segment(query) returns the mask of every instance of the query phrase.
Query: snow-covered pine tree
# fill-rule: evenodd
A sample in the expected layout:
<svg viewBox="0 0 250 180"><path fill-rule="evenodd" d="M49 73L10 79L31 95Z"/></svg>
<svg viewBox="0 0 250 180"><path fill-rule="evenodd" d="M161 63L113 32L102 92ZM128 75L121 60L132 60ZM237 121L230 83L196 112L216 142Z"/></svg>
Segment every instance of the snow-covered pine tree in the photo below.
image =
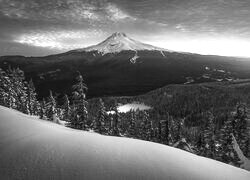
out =
<svg viewBox="0 0 250 180"><path fill-rule="evenodd" d="M203 131L200 131L198 135L196 144L195 145L196 150L197 154L201 156L205 156L205 144L206 144L204 140L204 138Z"/></svg>
<svg viewBox="0 0 250 180"><path fill-rule="evenodd" d="M247 127L248 127L247 123L247 119L246 106L245 104L238 104L236 108L236 111L234 115L234 131L233 133L235 137L237 142L238 142L239 146L243 153L247 155L248 154L249 138L249 131Z"/></svg>
<svg viewBox="0 0 250 180"><path fill-rule="evenodd" d="M6 107L15 109L16 107L15 101L16 103L15 97L15 93L16 93L14 89L13 78L13 76L12 69L9 67L6 73L5 84L7 87L5 92L7 93L6 103Z"/></svg>
<svg viewBox="0 0 250 180"><path fill-rule="evenodd" d="M171 136L172 140L174 143L181 140L183 137L183 132L184 120L183 118L175 118L177 119L172 119L172 121L170 123L171 127L170 128L171 132Z"/></svg>
<svg viewBox="0 0 250 180"><path fill-rule="evenodd" d="M106 131L105 122L105 117L106 113L104 103L102 99L100 97L98 107L98 111L97 116L94 123L94 130L99 133L101 134L105 134L107 130Z"/></svg>
<svg viewBox="0 0 250 180"><path fill-rule="evenodd" d="M215 142L216 144L215 137L215 126L214 117L212 113L211 112L207 112L206 114L206 118L207 124L203 132L205 145L204 150L205 150L204 155L207 157L211 158L215 158L216 154L216 149Z"/></svg>
<svg viewBox="0 0 250 180"><path fill-rule="evenodd" d="M9 78L6 73L7 72L3 71L0 67L0 104L7 107L9 106L8 101L9 101L8 98L10 90L9 88L10 86L9 87L10 83Z"/></svg>
<svg viewBox="0 0 250 180"><path fill-rule="evenodd" d="M87 106L86 95L87 87L85 83L84 82L82 75L79 73L76 79L77 81L75 85L73 85L73 103L75 107L74 110L74 117L73 121L74 121L76 127L73 127L77 129L87 130L88 128L87 122L88 116Z"/></svg>
<svg viewBox="0 0 250 180"><path fill-rule="evenodd" d="M80 129L79 126L79 122L77 113L77 109L74 103L73 103L71 108L70 119L69 117L70 122L68 124L69 127L76 129Z"/></svg>
<svg viewBox="0 0 250 180"><path fill-rule="evenodd" d="M169 144L170 129L169 125L170 127L170 118L171 118L167 112L167 114L165 118L164 119L166 120L163 120L163 135L164 133L163 138L164 144L170 145Z"/></svg>
<svg viewBox="0 0 250 180"><path fill-rule="evenodd" d="M44 98L40 104L39 115L39 117L40 119L47 120L46 111L46 102Z"/></svg>
<svg viewBox="0 0 250 180"><path fill-rule="evenodd" d="M153 123L151 120L150 122L148 122L147 130L147 134L146 139L148 141L153 141L155 136L154 134L154 130Z"/></svg>
<svg viewBox="0 0 250 180"><path fill-rule="evenodd" d="M27 88L24 82L25 79L24 72L18 68L12 70L11 71L10 69L9 74L11 82L11 87L9 88L13 89L13 92L11 93L14 97L14 105L15 109L16 109L24 113L28 114L27 98Z"/></svg>
<svg viewBox="0 0 250 180"><path fill-rule="evenodd" d="M135 112L131 110L129 113L130 114L130 118L128 130L128 136L130 137L134 137L135 138L137 133L136 132L136 113Z"/></svg>
<svg viewBox="0 0 250 180"><path fill-rule="evenodd" d="M113 135L114 133L113 134L114 124L113 115L111 114L109 114L107 118L108 120L108 135Z"/></svg>
<svg viewBox="0 0 250 180"><path fill-rule="evenodd" d="M28 84L27 87L27 97L28 95L27 100L29 113L32 115L36 115L37 114L38 106L37 108L38 104L36 97L37 95L36 93L34 84L32 80L33 79L31 79Z"/></svg>
<svg viewBox="0 0 250 180"><path fill-rule="evenodd" d="M149 130L150 132L149 126L149 122L150 124L149 119L149 115L147 111L143 111L142 121L140 125L140 139L146 140L148 135L149 135Z"/></svg>
<svg viewBox="0 0 250 180"><path fill-rule="evenodd" d="M57 121L56 105L56 101L54 97L53 98L53 94L51 90L50 93L48 100L47 115L48 113L47 117L48 115L48 120L55 122Z"/></svg>
<svg viewBox="0 0 250 180"><path fill-rule="evenodd" d="M121 131L120 127L121 123L120 115L116 106L115 111L115 112L113 120L113 134L111 135L117 136L121 136Z"/></svg>
<svg viewBox="0 0 250 180"><path fill-rule="evenodd" d="M160 120L159 119L156 135L157 133L157 141L160 143L162 143L162 124Z"/></svg>
<svg viewBox="0 0 250 180"><path fill-rule="evenodd" d="M179 120L177 123L177 130L178 132L177 139L180 140L183 138L183 129L185 122L185 118L181 118L177 120Z"/></svg>
<svg viewBox="0 0 250 180"><path fill-rule="evenodd" d="M232 145L232 139L231 134L233 134L233 122L234 120L231 114L226 118L226 119L222 128L220 129L219 140L220 147L218 152L219 160L223 161L221 162L229 163L233 164L235 162L235 158Z"/></svg>
<svg viewBox="0 0 250 180"><path fill-rule="evenodd" d="M70 121L71 111L69 98L68 97L66 93L64 96L63 112L63 120L66 121Z"/></svg>

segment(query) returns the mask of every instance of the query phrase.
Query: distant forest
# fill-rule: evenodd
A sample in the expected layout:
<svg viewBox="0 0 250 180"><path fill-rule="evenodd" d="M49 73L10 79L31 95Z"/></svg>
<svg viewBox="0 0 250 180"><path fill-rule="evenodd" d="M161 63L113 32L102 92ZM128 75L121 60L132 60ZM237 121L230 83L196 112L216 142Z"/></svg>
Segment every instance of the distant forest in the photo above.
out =
<svg viewBox="0 0 250 180"><path fill-rule="evenodd" d="M14 69L10 68L5 71L0 68L0 105L17 110L30 115L35 115L44 120L53 121L57 123L64 121L68 127L81 130L92 131L105 135L126 137L139 139L163 144L179 148L201 156L210 158L239 167L241 163L237 153L233 147L233 138L234 136L243 154L250 159L250 140L248 124L250 120L250 110L247 108L250 101L250 91L245 87L236 86L233 88L228 85L219 84L193 85L179 85L168 86L148 93L140 96L130 97L105 97L86 100L86 96L88 89L81 74L78 74L72 87L72 94L58 95L54 92L50 91L50 96L39 101L34 84L31 79L25 79L24 72L18 68ZM125 113L121 113L117 110L119 103L125 104L131 102L142 102L152 107L152 109L143 111L136 110Z"/></svg>

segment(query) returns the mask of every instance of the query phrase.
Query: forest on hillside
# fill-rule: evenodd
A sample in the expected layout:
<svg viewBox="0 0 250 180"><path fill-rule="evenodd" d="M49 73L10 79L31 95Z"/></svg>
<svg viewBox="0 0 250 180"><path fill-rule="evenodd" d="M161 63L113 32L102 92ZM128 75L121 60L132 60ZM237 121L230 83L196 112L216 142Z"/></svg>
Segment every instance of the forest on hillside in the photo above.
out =
<svg viewBox="0 0 250 180"><path fill-rule="evenodd" d="M10 68L4 71L0 68L0 105L20 111L27 114L39 116L41 119L56 122L64 121L68 127L88 131L93 131L105 135L126 137L139 139L163 144L179 148L201 156L210 158L239 167L242 165L241 159L235 149L233 142L237 142L241 151L245 157L250 158L250 140L248 124L250 117L249 105L250 95L243 87L231 88L221 86L219 87L208 85L207 86L195 85L162 88L140 96L132 97L107 97L92 99L87 99L86 96L88 89L80 72L75 79L71 94L59 95L51 91L48 97L38 101L36 90L32 79L26 79L23 71L18 68L14 69ZM142 102L153 107L149 110L141 111L139 110L122 113L118 111L118 107L119 103L126 103L135 101Z"/></svg>

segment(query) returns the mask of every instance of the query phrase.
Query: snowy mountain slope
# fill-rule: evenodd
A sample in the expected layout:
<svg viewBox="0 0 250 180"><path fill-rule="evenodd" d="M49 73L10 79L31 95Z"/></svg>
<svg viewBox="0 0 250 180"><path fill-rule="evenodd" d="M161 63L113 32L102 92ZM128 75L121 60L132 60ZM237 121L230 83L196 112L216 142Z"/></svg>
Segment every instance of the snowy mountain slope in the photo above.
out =
<svg viewBox="0 0 250 180"><path fill-rule="evenodd" d="M74 50L79 52L84 51L90 52L91 51L97 51L103 55L107 54L108 53L118 53L124 50L130 50L134 51L145 50L160 51L162 54L162 51L167 51L166 49L155 47L151 45L145 44L138 41L132 39L128 37L125 33L117 32L115 33L112 34L112 35L102 42L96 45L81 49L76 50Z"/></svg>
<svg viewBox="0 0 250 180"><path fill-rule="evenodd" d="M174 180L199 180L203 179L212 180L236 180L234 179L246 180L250 178L250 173L244 170L212 160L200 157L181 150L158 144L138 140L123 138L103 136L98 134L69 129L59 125L37 119L9 109L0 106L0 175L1 179L66 179L96 179L113 179L117 180L122 179L147 179L151 180L155 179Z"/></svg>

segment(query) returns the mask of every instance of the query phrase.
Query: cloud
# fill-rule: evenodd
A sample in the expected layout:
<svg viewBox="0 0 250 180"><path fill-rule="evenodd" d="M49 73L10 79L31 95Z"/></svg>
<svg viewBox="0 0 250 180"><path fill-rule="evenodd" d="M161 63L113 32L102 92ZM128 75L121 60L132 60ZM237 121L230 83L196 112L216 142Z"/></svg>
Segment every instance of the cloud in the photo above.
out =
<svg viewBox="0 0 250 180"><path fill-rule="evenodd" d="M94 30L86 30L70 31L54 30L56 31L29 32L24 34L18 35L16 35L13 39L14 42L31 46L43 47L45 48L61 50L69 50L78 48L82 48L86 46L86 40L89 40L90 37L98 37L96 38L103 36L104 33L102 31Z"/></svg>
<svg viewBox="0 0 250 180"><path fill-rule="evenodd" d="M110 20L114 21L118 21L127 19L132 20L136 20L136 18L131 16L127 13L118 8L115 4L110 3L109 2L105 8L105 10L108 16L107 16Z"/></svg>
<svg viewBox="0 0 250 180"><path fill-rule="evenodd" d="M0 0L1 5L0 12L5 16L16 19L22 19L56 21L68 21L76 23L83 23L87 21L99 22L110 21L121 21L125 19L133 20L137 19L122 10L116 5L113 3L109 3L104 0L97 0L93 1L85 0L57 0L51 1L45 0L42 2L38 2L38 0Z"/></svg>

